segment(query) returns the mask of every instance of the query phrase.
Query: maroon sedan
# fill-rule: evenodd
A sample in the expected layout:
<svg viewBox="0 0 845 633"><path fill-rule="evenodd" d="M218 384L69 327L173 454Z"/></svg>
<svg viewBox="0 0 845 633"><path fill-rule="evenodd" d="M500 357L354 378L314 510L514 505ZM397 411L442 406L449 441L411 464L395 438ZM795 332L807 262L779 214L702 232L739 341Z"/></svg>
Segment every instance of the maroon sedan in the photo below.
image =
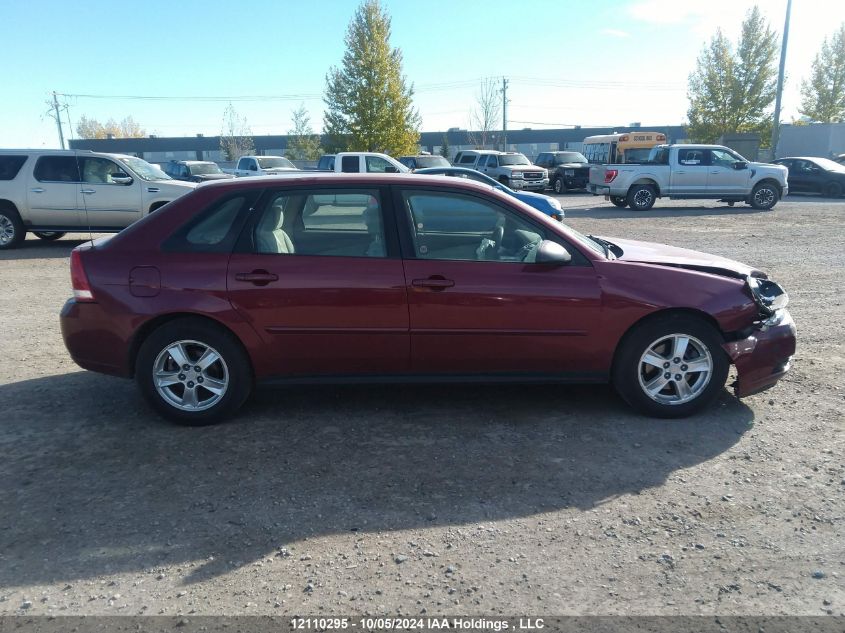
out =
<svg viewBox="0 0 845 633"><path fill-rule="evenodd" d="M62 332L71 357L83 368L136 380L145 396L160 413L182 424L207 424L231 414L241 406L257 383L440 381L611 382L627 402L647 415L683 417L703 407L723 389L731 362L737 368L736 394L741 397L772 387L789 368L795 349L795 328L786 307L787 294L763 273L732 260L657 244L586 236L487 186L452 178L411 175L311 175L232 180L204 185L112 237L81 245L71 253L73 296L61 313Z"/></svg>

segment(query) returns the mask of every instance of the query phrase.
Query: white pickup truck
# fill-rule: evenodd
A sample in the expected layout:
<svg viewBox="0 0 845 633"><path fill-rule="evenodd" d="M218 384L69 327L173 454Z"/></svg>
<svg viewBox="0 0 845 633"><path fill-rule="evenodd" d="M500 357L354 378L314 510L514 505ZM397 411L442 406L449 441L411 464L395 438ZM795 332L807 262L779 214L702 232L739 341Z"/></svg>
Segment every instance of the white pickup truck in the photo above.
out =
<svg viewBox="0 0 845 633"><path fill-rule="evenodd" d="M233 174L238 177L244 177L266 175L276 175L287 172L298 171L298 169L289 159L279 156L243 156L239 158L236 168L228 172Z"/></svg>
<svg viewBox="0 0 845 633"><path fill-rule="evenodd" d="M611 164L591 167L588 189L594 194L603 195L618 207L628 206L632 209L642 211L650 209L659 197L674 199L717 199L732 205L737 202L746 202L756 209L769 210L788 192L787 168L777 165L750 162L729 148L715 145L684 145L659 145L652 148L647 162L640 164Z"/></svg>
<svg viewBox="0 0 845 633"><path fill-rule="evenodd" d="M77 151L49 150L0 150L0 250L14 248L22 243L28 231L43 240L56 240L68 232L116 232L195 188L196 183L173 180L159 169L139 158L124 155Z"/></svg>
<svg viewBox="0 0 845 633"><path fill-rule="evenodd" d="M322 155L318 162L316 171L331 171L339 173L406 173L411 171L405 165L385 154L373 152L343 152L336 154Z"/></svg>

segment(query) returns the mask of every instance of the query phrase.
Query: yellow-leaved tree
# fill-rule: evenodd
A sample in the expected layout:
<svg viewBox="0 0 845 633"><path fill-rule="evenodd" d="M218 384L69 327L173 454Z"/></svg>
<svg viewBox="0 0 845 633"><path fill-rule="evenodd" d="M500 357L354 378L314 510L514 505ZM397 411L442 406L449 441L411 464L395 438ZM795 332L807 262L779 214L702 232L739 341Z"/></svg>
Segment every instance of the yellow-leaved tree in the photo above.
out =
<svg viewBox="0 0 845 633"><path fill-rule="evenodd" d="M413 91L402 74L402 52L390 46L390 18L378 0L364 0L357 10L348 28L345 40L346 49L340 68L333 67L329 70L324 100L327 106L324 118L324 132L328 137L329 149L336 151L374 151L397 155L416 152L419 139L420 117L412 103Z"/></svg>

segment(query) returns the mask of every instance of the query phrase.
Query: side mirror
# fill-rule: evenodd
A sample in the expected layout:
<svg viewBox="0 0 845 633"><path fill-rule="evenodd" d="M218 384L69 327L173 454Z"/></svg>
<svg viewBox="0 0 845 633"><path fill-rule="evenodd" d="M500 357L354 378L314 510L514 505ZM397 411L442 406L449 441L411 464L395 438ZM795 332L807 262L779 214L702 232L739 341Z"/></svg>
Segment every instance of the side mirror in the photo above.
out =
<svg viewBox="0 0 845 633"><path fill-rule="evenodd" d="M748 167L748 163L743 161L738 161L733 163L733 168L736 170L740 170L747 169Z"/></svg>
<svg viewBox="0 0 845 633"><path fill-rule="evenodd" d="M535 258L535 263L555 265L564 265L571 262L571 255L564 247L557 243L549 240L543 240L538 247Z"/></svg>
<svg viewBox="0 0 845 633"><path fill-rule="evenodd" d="M391 165L385 166L384 173L397 173L397 168Z"/></svg>
<svg viewBox="0 0 845 633"><path fill-rule="evenodd" d="M111 180L114 184L129 185L133 183L133 178L123 173L110 173Z"/></svg>

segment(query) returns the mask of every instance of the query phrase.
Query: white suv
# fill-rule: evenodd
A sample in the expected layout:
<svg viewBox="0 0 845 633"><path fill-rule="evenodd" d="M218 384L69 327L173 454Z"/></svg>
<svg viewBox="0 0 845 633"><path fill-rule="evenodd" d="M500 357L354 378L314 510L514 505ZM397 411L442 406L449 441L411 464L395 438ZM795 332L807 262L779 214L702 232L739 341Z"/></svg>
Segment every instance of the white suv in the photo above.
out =
<svg viewBox="0 0 845 633"><path fill-rule="evenodd" d="M32 232L41 239L50 240L58 239L67 232L91 231L98 232L117 232L144 216L195 188L197 183L176 181L145 161L132 156L84 151L38 150L0 150L0 249L14 248L24 240L26 232Z"/></svg>

